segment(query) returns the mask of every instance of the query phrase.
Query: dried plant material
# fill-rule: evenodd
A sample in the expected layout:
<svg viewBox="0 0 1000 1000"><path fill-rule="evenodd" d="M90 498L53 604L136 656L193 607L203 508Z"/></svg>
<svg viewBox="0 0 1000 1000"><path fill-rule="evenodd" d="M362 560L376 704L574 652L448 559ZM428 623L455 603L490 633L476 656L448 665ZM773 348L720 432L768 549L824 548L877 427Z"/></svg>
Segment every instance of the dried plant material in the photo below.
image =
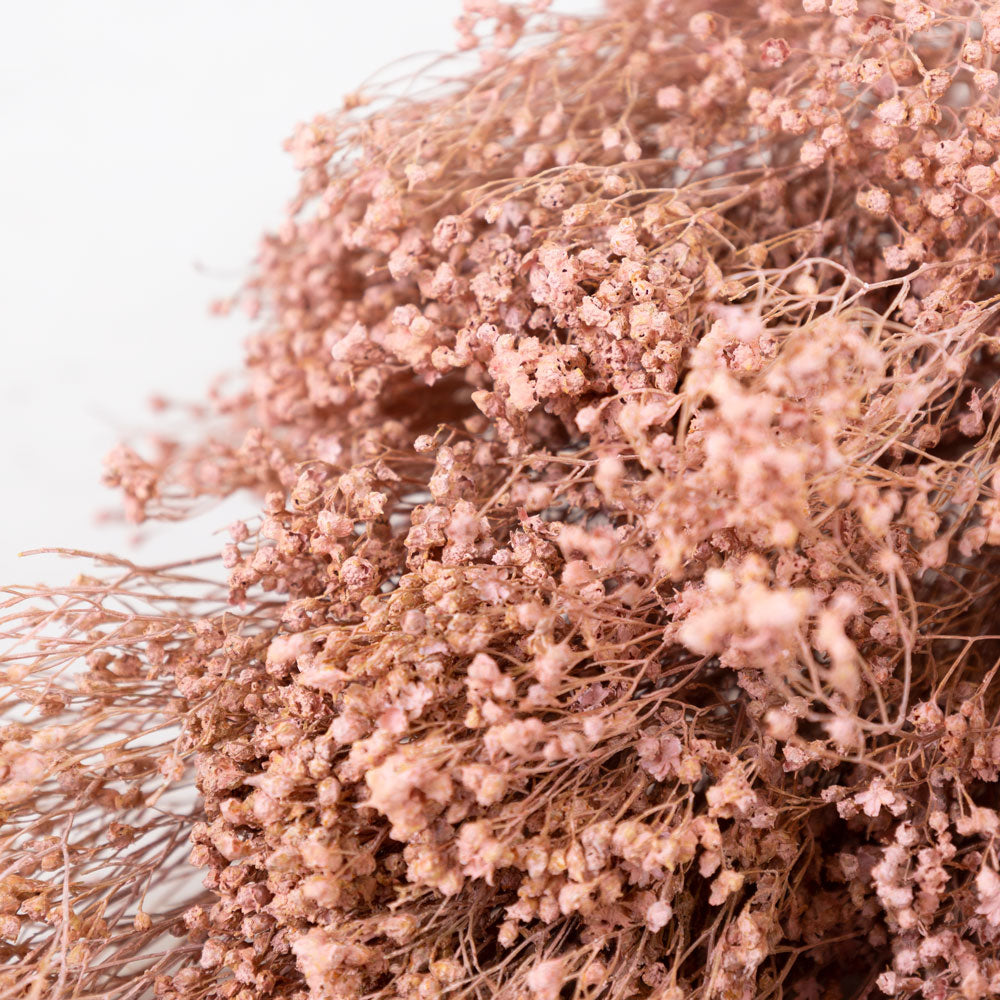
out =
<svg viewBox="0 0 1000 1000"><path fill-rule="evenodd" d="M614 0L590 20L547 14L546 6L468 0L458 24L466 64L403 101L366 93L298 128L288 145L303 178L286 222L262 243L256 274L232 301L258 319L242 391L211 400L224 428L145 457L119 448L107 467L135 519L184 517L197 501L249 488L260 497L260 515L235 524L217 560L145 570L122 560L62 591L8 590L0 798L0 997L195 1000L557 1000L809 1000L882 996L977 1000L1000 994L1000 699L997 271L1000 7L839 0L752 4Z"/></svg>

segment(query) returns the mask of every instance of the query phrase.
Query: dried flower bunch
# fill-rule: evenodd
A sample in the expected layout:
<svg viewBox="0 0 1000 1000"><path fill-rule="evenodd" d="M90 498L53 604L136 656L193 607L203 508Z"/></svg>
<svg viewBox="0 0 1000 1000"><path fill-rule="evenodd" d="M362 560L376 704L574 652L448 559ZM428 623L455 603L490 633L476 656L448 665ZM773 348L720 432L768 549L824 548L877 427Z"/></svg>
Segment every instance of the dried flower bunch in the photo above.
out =
<svg viewBox="0 0 1000 1000"><path fill-rule="evenodd" d="M222 554L229 592L213 586L213 562L142 569L123 560L61 592L10 588L4 619L6 724L0 746L0 997L192 1000L476 1000L982 998L1000 996L1000 468L998 220L1000 216L1000 4L829 0L693 3L676 0L608 0L604 14L585 20L488 0L467 0L459 34L474 66L404 100L350 98L342 112L300 126L289 143L303 179L285 224L263 242L256 275L233 301L260 318L241 391L213 401L224 428L146 459L123 447L108 462L135 519L183 517L195 501L250 488L263 498L261 516L237 523Z"/></svg>

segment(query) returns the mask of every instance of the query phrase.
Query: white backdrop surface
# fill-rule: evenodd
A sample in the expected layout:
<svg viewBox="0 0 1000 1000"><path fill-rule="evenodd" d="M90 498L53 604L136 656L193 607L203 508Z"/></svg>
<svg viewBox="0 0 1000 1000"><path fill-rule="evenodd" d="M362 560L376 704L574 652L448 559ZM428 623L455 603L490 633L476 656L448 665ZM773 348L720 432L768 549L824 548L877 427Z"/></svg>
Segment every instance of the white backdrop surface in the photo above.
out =
<svg viewBox="0 0 1000 1000"><path fill-rule="evenodd" d="M209 529L226 524L237 509L213 512L197 524L156 531L136 550L132 527L97 522L99 510L118 510L117 495L100 484L101 460L119 438L156 425L146 403L153 393L195 401L215 374L237 368L248 325L243 317L222 321L207 314L209 301L233 291L247 272L260 232L278 223L296 174L281 145L295 123L334 106L368 76L401 56L449 50L460 0L281 0L174 0L170 4L136 0L40 0L9 6L0 38L0 360L0 582L62 582L83 568L44 557L17 558L18 550L52 545L120 552L154 560L205 553Z"/></svg>

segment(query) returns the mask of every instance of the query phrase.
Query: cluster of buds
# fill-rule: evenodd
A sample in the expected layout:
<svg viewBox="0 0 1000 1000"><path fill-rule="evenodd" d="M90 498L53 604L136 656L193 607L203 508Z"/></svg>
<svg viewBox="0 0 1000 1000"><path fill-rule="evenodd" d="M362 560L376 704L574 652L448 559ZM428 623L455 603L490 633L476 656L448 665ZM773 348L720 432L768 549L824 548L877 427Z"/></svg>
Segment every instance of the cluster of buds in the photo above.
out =
<svg viewBox="0 0 1000 1000"><path fill-rule="evenodd" d="M980 1000L1000 994L1000 636L994 611L1000 592L1000 278L1000 6L963 0L936 8L911 0L724 0L613 0L589 19L550 13L548 4L466 0L453 76L406 101L368 92L298 128L288 143L302 181L284 224L263 240L253 277L220 311L243 305L256 325L240 390L213 398L213 430L146 457L118 448L107 468L135 520L181 518L207 499L250 490L258 503L205 564L140 568L121 559L61 590L10 589L2 620L6 724L0 732L0 1000L102 996L110 1000L761 1000L873 997Z"/></svg>

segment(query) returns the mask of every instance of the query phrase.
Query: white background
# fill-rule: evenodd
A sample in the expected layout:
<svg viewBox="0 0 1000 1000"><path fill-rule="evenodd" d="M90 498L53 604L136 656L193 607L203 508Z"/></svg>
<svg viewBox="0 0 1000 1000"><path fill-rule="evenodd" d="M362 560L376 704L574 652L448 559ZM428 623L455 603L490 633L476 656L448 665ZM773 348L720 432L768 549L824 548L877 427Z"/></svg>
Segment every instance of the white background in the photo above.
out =
<svg viewBox="0 0 1000 1000"><path fill-rule="evenodd" d="M0 584L67 580L84 568L47 557L16 558L17 551L40 546L67 546L157 559L205 553L211 531L229 522L234 510L214 511L193 527L158 529L140 550L131 549L135 528L96 523L99 510L119 510L117 494L100 485L101 460L118 439L157 426L146 402L154 392L196 401L215 374L238 368L247 321L208 317L208 302L233 291L248 271L260 232L279 224L296 172L280 145L296 123L334 106L368 76L400 56L451 49L459 0L177 0L33 0L7 5L0 48Z"/></svg>

